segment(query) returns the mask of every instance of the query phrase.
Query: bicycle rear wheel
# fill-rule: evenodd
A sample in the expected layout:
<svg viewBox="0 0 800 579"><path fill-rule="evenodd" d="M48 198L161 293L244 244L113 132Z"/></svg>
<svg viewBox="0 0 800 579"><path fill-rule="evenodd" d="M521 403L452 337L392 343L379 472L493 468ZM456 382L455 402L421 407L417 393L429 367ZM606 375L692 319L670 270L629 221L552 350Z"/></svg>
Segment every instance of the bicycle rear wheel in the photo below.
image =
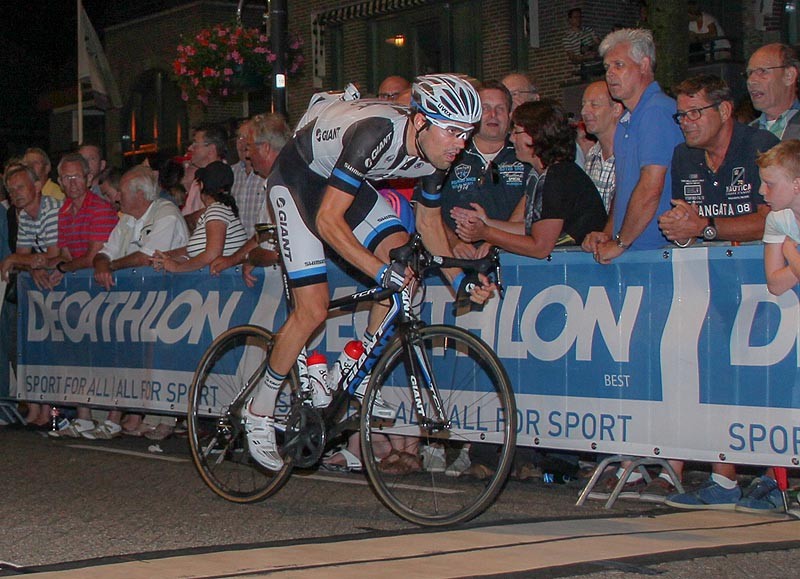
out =
<svg viewBox="0 0 800 579"><path fill-rule="evenodd" d="M419 330L419 342L414 344L415 356L425 360L438 389L445 420L428 428L422 427L426 418L434 417L435 403L423 377L412 371L400 338L391 343L376 364L365 393L361 421L361 449L367 474L378 496L398 516L423 526L441 526L464 522L483 512L495 499L502 488L511 466L516 440L516 409L513 391L501 362L485 343L470 333L456 327L440 325L424 327ZM478 478L465 471L470 455L474 460L477 449L488 458ZM416 408L410 384L413 377L422 389L424 416ZM381 464L386 453L386 434L391 436L394 455ZM397 410L395 419L386 419L386 404ZM396 454L401 445L413 456ZM415 460L416 452L422 456L422 460Z"/></svg>
<svg viewBox="0 0 800 579"><path fill-rule="evenodd" d="M232 502L247 503L265 499L281 488L291 474L291 460L277 473L263 468L250 457L242 417L229 409L232 401L251 384L261 382L274 338L271 332L256 326L238 326L230 329L218 336L204 354L198 366L189 392L188 433L193 462L205 484L216 494ZM276 405L276 431L279 447L282 446L286 422L297 398L298 381L294 368L279 395Z"/></svg>

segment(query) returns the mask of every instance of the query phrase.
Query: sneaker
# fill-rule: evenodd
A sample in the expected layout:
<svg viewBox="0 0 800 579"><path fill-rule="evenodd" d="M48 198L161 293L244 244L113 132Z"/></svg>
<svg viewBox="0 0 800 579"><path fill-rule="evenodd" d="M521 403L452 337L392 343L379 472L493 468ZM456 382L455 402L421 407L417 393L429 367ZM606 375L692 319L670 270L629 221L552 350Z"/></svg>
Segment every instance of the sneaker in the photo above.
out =
<svg viewBox="0 0 800 579"><path fill-rule="evenodd" d="M676 488L667 480L659 476L654 478L650 483L645 486L639 494L639 500L644 502L659 503L659 504L663 503L668 496L676 494Z"/></svg>
<svg viewBox="0 0 800 579"><path fill-rule="evenodd" d="M458 456L450 465L446 467L445 474L447 476L454 477L458 477L465 473L471 467L471 461L469 457L469 450L468 446L465 446L460 449Z"/></svg>
<svg viewBox="0 0 800 579"><path fill-rule="evenodd" d="M525 463L518 467L512 474L512 478L523 482L530 479L540 480L543 479L543 472L540 468L531 463Z"/></svg>
<svg viewBox="0 0 800 579"><path fill-rule="evenodd" d="M694 510L701 509L726 510L734 510L743 495L738 485L733 489L726 489L710 479L705 485L694 491L671 495L665 499L664 504L677 508Z"/></svg>
<svg viewBox="0 0 800 579"><path fill-rule="evenodd" d="M769 476L765 476L755 478L744 492L743 496L735 506L735 510L738 511L756 514L770 512L780 512L784 511L783 494L779 489L776 481Z"/></svg>
<svg viewBox="0 0 800 579"><path fill-rule="evenodd" d="M252 414L249 410L249 404L246 404L242 412L250 456L259 464L270 471L278 471L283 467L284 462L277 449L274 421L271 417L263 417Z"/></svg>
<svg viewBox="0 0 800 579"><path fill-rule="evenodd" d="M444 448L429 445L424 447L421 454L423 470L434 473L443 473L446 469L446 461Z"/></svg>
<svg viewBox="0 0 800 579"><path fill-rule="evenodd" d="M179 419L174 427L173 432L176 436L182 436L188 434L188 428L187 424L186 419Z"/></svg>
<svg viewBox="0 0 800 579"><path fill-rule="evenodd" d="M92 430L96 427L93 421L78 419L74 419L68 422L65 421L60 423L60 428L55 431L49 431L47 435L57 438L63 437L78 438L82 438L82 434Z"/></svg>
<svg viewBox="0 0 800 579"><path fill-rule="evenodd" d="M478 480L485 480L489 478L494 475L494 470L493 470L485 465L478 463L474 463L463 473L467 476L474 478Z"/></svg>
<svg viewBox="0 0 800 579"><path fill-rule="evenodd" d="M589 494L588 498L594 500L608 500L611 496L619 481L615 472L600 479ZM617 498L634 499L638 499L640 493L645 486L644 477L634 482L626 482Z"/></svg>
<svg viewBox="0 0 800 579"><path fill-rule="evenodd" d="M162 423L157 425L156 427L144 433L144 437L148 439L148 440L159 441L163 440L169 437L173 434L174 427L167 424Z"/></svg>
<svg viewBox="0 0 800 579"><path fill-rule="evenodd" d="M107 419L104 423L96 425L93 429L81 432L81 436L89 440L110 439L121 436L122 430L121 426Z"/></svg>

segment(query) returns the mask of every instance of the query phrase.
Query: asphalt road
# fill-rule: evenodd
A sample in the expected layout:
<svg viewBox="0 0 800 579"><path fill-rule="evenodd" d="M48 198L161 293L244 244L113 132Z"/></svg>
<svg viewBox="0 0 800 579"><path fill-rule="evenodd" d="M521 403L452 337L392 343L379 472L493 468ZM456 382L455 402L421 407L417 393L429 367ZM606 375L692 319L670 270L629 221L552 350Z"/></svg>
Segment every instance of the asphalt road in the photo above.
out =
<svg viewBox="0 0 800 579"><path fill-rule="evenodd" d="M146 553L160 556L170 552L288 543L335 537L391 535L395 533L425 532L394 516L379 503L362 476L321 473L299 473L274 498L252 505L235 505L216 497L205 487L191 465L186 438L174 438L161 442L162 453L148 452L151 440L126 438L109 441L54 440L36 432L0 428L0 476L4 489L4 499L0 506L0 576L37 571L71 562ZM579 485L546 485L540 481L510 482L494 506L470 525L604 517L647 517L671 512L664 507L620 501L611 513L594 501L575 508ZM758 554L724 555L722 565L744 577L749 565L764 572L761 577L783 577L781 573L800 564L800 542L787 550ZM690 561L647 560L645 568L605 562L568 572L603 577L637 576L645 569L668 577L682 577L681 564L696 571L715 558L697 559L697 553L686 556Z"/></svg>

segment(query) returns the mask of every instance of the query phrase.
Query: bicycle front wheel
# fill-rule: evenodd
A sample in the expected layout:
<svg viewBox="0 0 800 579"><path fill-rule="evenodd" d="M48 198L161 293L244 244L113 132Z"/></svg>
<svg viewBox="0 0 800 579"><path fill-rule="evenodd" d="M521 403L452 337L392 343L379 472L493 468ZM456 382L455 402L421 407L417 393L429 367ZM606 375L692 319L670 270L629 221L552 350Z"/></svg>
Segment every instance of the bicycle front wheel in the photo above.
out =
<svg viewBox="0 0 800 579"><path fill-rule="evenodd" d="M367 474L379 498L400 517L423 526L441 526L464 522L483 512L495 499L502 488L511 466L516 439L516 409L513 391L503 366L491 349L477 337L457 327L439 325L420 328L418 342L412 343L413 357L423 365L411 364L401 339L396 339L377 362L366 390L361 417L361 447ZM421 408L417 407L410 385L413 379L419 385L421 392ZM435 397L426 385L431 381L424 375L429 370L439 394Z"/></svg>
<svg viewBox="0 0 800 579"><path fill-rule="evenodd" d="M194 464L203 481L214 493L227 500L238 503L249 503L265 499L279 490L292 473L290 460L279 472L268 471L256 463L249 454L243 420L238 411L232 411L230 405L251 385L260 386L274 338L271 332L256 326L240 326L229 329L218 337L205 352L195 373L189 393L188 430L191 452ZM280 448L285 432L285 425L293 405L297 399L298 383L294 369L288 377L276 403L276 434Z"/></svg>

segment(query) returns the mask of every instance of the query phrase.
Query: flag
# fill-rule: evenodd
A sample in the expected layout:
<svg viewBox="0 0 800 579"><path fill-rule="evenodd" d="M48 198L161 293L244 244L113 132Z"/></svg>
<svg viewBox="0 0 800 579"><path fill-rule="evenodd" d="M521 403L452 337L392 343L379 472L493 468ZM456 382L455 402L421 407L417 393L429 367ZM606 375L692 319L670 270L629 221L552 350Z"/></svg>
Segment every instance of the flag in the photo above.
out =
<svg viewBox="0 0 800 579"><path fill-rule="evenodd" d="M114 108L121 108L122 103L119 91L98 37L82 4L78 1L78 76L81 83L85 82L91 84L95 102L99 108L105 109Z"/></svg>

